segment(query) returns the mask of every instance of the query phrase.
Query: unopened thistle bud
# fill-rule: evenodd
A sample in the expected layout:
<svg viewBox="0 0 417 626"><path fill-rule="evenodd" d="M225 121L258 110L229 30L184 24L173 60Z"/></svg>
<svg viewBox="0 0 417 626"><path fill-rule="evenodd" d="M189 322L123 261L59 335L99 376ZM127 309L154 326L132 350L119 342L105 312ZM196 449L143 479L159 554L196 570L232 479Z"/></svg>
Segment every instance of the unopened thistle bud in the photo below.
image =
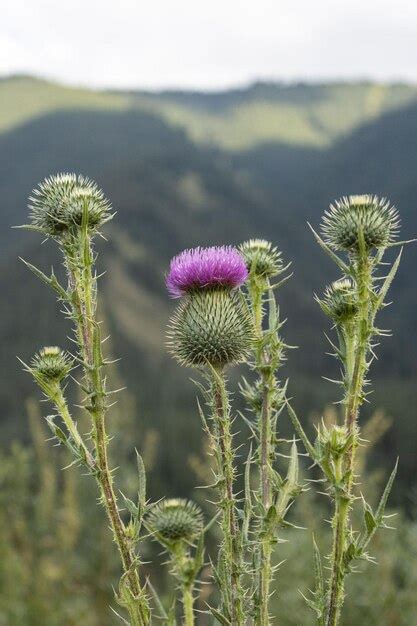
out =
<svg viewBox="0 0 417 626"><path fill-rule="evenodd" d="M341 279L332 283L325 291L323 299L316 298L325 314L329 316L335 323L340 324L344 323L353 318L357 315L358 307L355 292L352 283L350 279Z"/></svg>
<svg viewBox="0 0 417 626"><path fill-rule="evenodd" d="M252 384L250 384L246 381L240 387L242 394L249 406L254 413L259 415L262 409L264 398L264 385L263 381L259 379ZM282 406L285 400L285 389L277 384L276 384L270 398L270 409L277 412Z"/></svg>
<svg viewBox="0 0 417 626"><path fill-rule="evenodd" d="M279 274L283 267L281 253L268 241L260 239L252 239L240 245L239 250L245 261L249 273L264 278L270 278Z"/></svg>
<svg viewBox="0 0 417 626"><path fill-rule="evenodd" d="M377 248L382 248L392 243L396 236L399 228L399 219L397 210L384 198L371 195L354 195L338 199L325 213L322 225L322 232L328 244L336 250L343 250L354 253L359 251L362 237L367 251Z"/></svg>
<svg viewBox="0 0 417 626"><path fill-rule="evenodd" d="M246 280L248 272L242 257L233 247L212 247L207 249L199 248L185 251L172 260L166 282L169 293L174 297L185 296L171 320L169 334L169 348L180 363L187 366L202 366L208 364L217 367L241 361L245 356L250 348L253 332L252 321L244 299L236 289Z"/></svg>
<svg viewBox="0 0 417 626"><path fill-rule="evenodd" d="M330 428L328 428L323 424L318 430L317 442L316 445L321 451L321 456L327 458L338 459L346 450L350 448L355 440L356 433L349 433L345 426L334 425Z"/></svg>
<svg viewBox="0 0 417 626"><path fill-rule="evenodd" d="M59 239L80 226L85 214L88 230L93 233L112 217L110 204L94 181L80 175L65 173L55 175L47 178L34 189L29 201L31 223L47 235Z"/></svg>
<svg viewBox="0 0 417 626"><path fill-rule="evenodd" d="M158 537L167 542L173 542L184 541L189 542L196 538L203 530L203 515L201 510L195 503L182 499L167 499L153 506L150 511L148 518L148 524L150 529Z"/></svg>
<svg viewBox="0 0 417 626"><path fill-rule="evenodd" d="M67 376L73 366L73 362L69 355L57 347L43 347L33 358L29 367L37 380L41 380L48 383L53 382L59 383Z"/></svg>

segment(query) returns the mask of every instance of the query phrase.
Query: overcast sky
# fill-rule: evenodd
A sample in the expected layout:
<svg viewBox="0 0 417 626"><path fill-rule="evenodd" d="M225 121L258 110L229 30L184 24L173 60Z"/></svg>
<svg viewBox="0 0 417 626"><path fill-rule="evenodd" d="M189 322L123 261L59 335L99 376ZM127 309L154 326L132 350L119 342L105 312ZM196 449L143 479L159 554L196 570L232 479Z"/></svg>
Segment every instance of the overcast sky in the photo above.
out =
<svg viewBox="0 0 417 626"><path fill-rule="evenodd" d="M0 74L30 73L58 79L65 82L100 87L179 87L211 89L246 83L254 79L312 80L346 78L372 78L380 80L417 80L417 0L411 0L182 0L3 0L0 25Z"/></svg>

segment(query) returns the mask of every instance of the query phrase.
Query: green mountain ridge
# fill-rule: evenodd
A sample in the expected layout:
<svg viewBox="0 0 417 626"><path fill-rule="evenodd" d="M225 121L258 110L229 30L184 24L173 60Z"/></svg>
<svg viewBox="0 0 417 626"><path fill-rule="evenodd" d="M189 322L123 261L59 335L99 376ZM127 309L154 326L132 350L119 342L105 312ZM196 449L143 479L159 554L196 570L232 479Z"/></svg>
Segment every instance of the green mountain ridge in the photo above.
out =
<svg viewBox="0 0 417 626"><path fill-rule="evenodd" d="M193 141L216 146L235 151L245 149L266 141L279 141L300 145L328 146L336 139L364 123L377 118L385 112L408 104L417 99L417 86L404 84L382 84L366 82L350 83L304 84L255 83L245 88L209 93L166 91L154 93L142 91L101 91L69 87L30 77L18 76L0 81L0 132L13 128L36 116L61 110L84 109L124 110L129 109L155 113L171 124L185 129Z"/></svg>

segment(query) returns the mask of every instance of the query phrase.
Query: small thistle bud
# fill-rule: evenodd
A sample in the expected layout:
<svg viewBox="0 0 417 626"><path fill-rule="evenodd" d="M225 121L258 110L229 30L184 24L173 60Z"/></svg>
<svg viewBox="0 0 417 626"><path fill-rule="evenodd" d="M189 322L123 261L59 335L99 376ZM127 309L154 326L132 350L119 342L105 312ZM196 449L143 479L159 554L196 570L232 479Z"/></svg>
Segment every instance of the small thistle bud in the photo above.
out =
<svg viewBox="0 0 417 626"><path fill-rule="evenodd" d="M264 398L264 384L262 380L258 379L253 384L249 384L245 379L244 383L240 387L241 392L250 408L255 414L259 415L262 409ZM277 384L276 384L270 399L270 406L272 411L278 411L282 406L285 400L285 389Z"/></svg>
<svg viewBox="0 0 417 626"><path fill-rule="evenodd" d="M30 365L30 368L36 378L48 382L61 382L68 374L73 366L73 362L69 355L57 347L43 347L33 358Z"/></svg>
<svg viewBox="0 0 417 626"><path fill-rule="evenodd" d="M350 434L345 426L334 425L330 428L327 428L323 423L318 429L316 446L320 452L320 457L336 460L349 449L350 449L357 439L357 435L356 431Z"/></svg>
<svg viewBox="0 0 417 626"><path fill-rule="evenodd" d="M33 192L29 200L31 224L41 230L49 236L59 238L81 225L85 211L90 232L95 231L112 217L110 204L95 182L83 176L65 173L46 178Z"/></svg>
<svg viewBox="0 0 417 626"><path fill-rule="evenodd" d="M186 296L171 319L169 334L169 348L180 363L187 366L202 366L208 363L217 367L241 361L250 349L253 333L252 320L242 296L233 290L243 283L247 276L247 271L243 258L235 249L228 247L187 250L173 259L167 279L167 287L173 297Z"/></svg>
<svg viewBox="0 0 417 626"><path fill-rule="evenodd" d="M381 199L372 195L355 195L344 197L336 201L325 213L322 224L322 232L328 244L336 250L343 250L354 253L360 251L360 242L362 236L367 250L384 247L393 242L399 229L399 219L397 210L384 198Z"/></svg>
<svg viewBox="0 0 417 626"><path fill-rule="evenodd" d="M240 245L239 250L245 261L249 273L264 278L269 278L278 275L283 268L281 253L268 241L260 239L252 239Z"/></svg>
<svg viewBox="0 0 417 626"><path fill-rule="evenodd" d="M148 524L152 532L167 542L173 542L184 541L189 542L196 538L203 530L203 515L201 509L193 502L182 499L167 499L153 506L150 511L148 518Z"/></svg>
<svg viewBox="0 0 417 626"><path fill-rule="evenodd" d="M341 279L332 283L326 290L322 300L316 298L325 314L329 316L336 324L341 324L355 317L357 313L358 309L355 292L352 283L350 279Z"/></svg>

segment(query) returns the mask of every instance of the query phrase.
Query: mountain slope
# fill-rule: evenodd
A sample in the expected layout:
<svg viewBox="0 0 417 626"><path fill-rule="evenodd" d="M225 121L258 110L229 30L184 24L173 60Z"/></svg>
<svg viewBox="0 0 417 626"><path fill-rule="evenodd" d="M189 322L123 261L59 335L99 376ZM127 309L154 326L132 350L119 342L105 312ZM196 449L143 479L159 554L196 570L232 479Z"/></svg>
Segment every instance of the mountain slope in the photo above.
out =
<svg viewBox="0 0 417 626"><path fill-rule="evenodd" d="M135 109L161 116L168 124L184 128L193 141L233 150L244 150L267 141L276 141L298 145L328 146L339 137L348 133L365 122L376 119L387 111L399 108L417 99L417 88L411 85L401 84L352 83L306 84L255 83L246 88L210 93L177 92L173 91L156 93L144 92L111 92L72 88L29 77L13 77L0 81L0 132L10 130L36 116L72 108L116 110Z"/></svg>
<svg viewBox="0 0 417 626"><path fill-rule="evenodd" d="M417 160L417 105L408 105L387 113L324 148L272 142L232 153L193 142L186 132L164 121L158 112L148 112L135 108L116 111L66 109L39 116L0 134L0 184L2 203L0 214L0 288L5 304L0 315L0 337L2 341L0 395L4 438L24 432L23 397L33 392L33 385L21 372L14 355L27 359L36 348L45 343L58 343L69 332L57 313L53 298L17 260L19 254L45 268L58 258L51 243L41 247L36 235L9 230L11 225L26 222L26 198L33 186L47 174L62 170L76 170L97 179L119 213L106 230L109 242L101 245L100 268L109 270L102 282L102 312L112 336L112 354L123 357L120 373L138 402L140 419L139 437L144 425L164 431L171 445L160 448L159 481L185 494L194 481L183 458L200 445L200 428L195 414L194 389L187 380L190 373L177 367L165 352L165 326L173 306L165 292L163 278L170 256L188 245L237 242L250 236L265 236L274 241L293 262L294 277L281 293L282 313L288 320L284 333L289 342L301 348L290 353L285 375L291 375L290 390L301 413L305 415L338 396L338 390L320 379L316 372L335 377L335 363L324 354L328 348L321 332L328 327L313 299L335 275L332 266L315 245L305 223L308 218L316 226L325 207L334 197L351 192L385 193L397 203L403 218L405 236L417 234L415 164ZM383 325L394 328L394 338L385 340L377 353L384 357L373 366L374 402L398 419L381 450L392 459L401 452L403 484L411 483L417 464L413 447L417 432L412 408L417 404L416 331L415 311L417 304L415 281L416 250L408 248L393 293L397 304L384 313ZM229 102L212 103L209 97L190 95L195 110L219 106L223 111L234 106L237 95L232 93Z"/></svg>

